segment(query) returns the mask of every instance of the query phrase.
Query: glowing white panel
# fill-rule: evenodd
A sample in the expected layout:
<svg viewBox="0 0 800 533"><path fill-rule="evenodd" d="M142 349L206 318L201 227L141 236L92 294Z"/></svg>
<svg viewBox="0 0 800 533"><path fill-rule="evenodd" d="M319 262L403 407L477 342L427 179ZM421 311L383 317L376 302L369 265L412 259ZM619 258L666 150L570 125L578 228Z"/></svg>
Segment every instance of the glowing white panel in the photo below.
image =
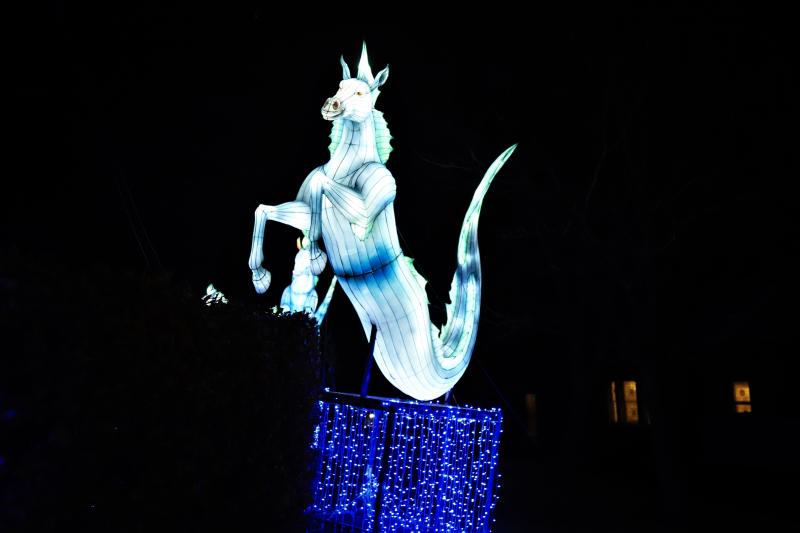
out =
<svg viewBox="0 0 800 533"><path fill-rule="evenodd" d="M355 308L368 338L373 324L377 326L374 360L388 380L407 395L419 400L430 400L445 394L463 375L475 346L480 310L481 274L477 235L482 201L495 176L517 146L511 146L492 163L476 190L463 222L457 250L458 265L451 286L446 323L441 332L430 322L424 279L414 269L412 261L404 256L399 243L393 208L396 192L395 180L385 165L391 151L391 136L382 113L373 108L381 87L388 79L388 66L373 77L364 44L356 78L350 78L350 69L342 58L343 78L335 95L327 99L321 111L323 118L332 122L330 160L311 172L301 186L295 201L273 206L261 206L257 209L249 264L256 290L261 294L269 288L270 274L262 265L264 228L268 220L282 222L302 230L310 239L304 266L312 276L319 275L329 262L339 283ZM325 251L320 250L320 239L324 243Z"/></svg>

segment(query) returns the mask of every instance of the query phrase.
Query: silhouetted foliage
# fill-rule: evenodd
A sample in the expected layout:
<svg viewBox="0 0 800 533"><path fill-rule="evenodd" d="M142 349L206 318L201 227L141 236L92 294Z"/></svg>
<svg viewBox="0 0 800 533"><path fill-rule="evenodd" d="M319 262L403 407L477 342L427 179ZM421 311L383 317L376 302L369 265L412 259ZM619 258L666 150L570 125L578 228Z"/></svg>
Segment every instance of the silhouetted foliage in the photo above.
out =
<svg viewBox="0 0 800 533"><path fill-rule="evenodd" d="M4 413L0 435L1 523L34 531L149 531L166 528L184 531L236 531L253 526L290 531L299 526L309 495L309 444L318 389L319 349L314 323L305 315L276 315L265 309L235 303L205 307L199 296L164 279L142 278L109 270L89 271L72 280L60 269L36 272L28 266L3 277L2 336L7 354L0 377L0 412Z"/></svg>

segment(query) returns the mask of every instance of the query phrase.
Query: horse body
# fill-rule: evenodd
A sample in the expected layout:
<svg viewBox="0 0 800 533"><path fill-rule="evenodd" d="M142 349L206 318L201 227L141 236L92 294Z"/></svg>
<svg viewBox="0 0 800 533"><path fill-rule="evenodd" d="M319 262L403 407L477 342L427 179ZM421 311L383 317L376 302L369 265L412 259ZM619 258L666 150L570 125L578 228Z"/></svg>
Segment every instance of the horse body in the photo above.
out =
<svg viewBox="0 0 800 533"><path fill-rule="evenodd" d="M330 160L310 173L302 185L295 201L277 206L260 206L257 210L250 261L254 284L258 292L264 292L269 284L269 273L261 266L264 224L268 220L277 220L297 227L309 236L310 271L317 276L329 262L336 277L355 308L368 338L373 324L377 330L374 358L381 371L394 386L418 400L430 400L447 393L464 373L474 347L478 326L481 276L477 240L477 224L483 198L494 177L515 147L509 148L492 164L475 193L463 224L458 246L458 266L451 285L451 303L447 305L447 322L441 333L430 321L424 278L417 273L410 258L404 257L398 238L393 207L396 191L395 179L384 165L389 153L389 133L381 114L373 108L379 87L388 78L388 67L373 78L363 49L358 78L350 78L348 66L342 61L344 79L336 96L327 100L322 110L323 118L334 121ZM319 239L324 242L325 252L319 249Z"/></svg>

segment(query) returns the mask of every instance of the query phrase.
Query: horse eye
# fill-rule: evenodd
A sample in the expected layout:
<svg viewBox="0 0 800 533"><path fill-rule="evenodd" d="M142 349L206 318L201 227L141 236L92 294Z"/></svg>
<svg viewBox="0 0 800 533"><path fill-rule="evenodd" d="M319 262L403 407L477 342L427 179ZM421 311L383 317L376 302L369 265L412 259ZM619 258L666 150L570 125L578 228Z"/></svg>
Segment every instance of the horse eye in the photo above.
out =
<svg viewBox="0 0 800 533"><path fill-rule="evenodd" d="M364 93L360 91L359 91L355 93L357 94L355 95L359 96L363 96Z"/></svg>

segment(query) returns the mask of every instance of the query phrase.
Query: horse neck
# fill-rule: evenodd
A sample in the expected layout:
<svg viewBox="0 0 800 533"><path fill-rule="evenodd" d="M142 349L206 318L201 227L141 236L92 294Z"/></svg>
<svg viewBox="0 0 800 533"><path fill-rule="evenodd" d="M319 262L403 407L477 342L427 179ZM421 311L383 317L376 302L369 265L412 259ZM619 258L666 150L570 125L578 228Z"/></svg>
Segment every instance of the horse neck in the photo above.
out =
<svg viewBox="0 0 800 533"><path fill-rule="evenodd" d="M369 162L380 162L376 144L374 121L371 113L363 122L358 123L345 119L340 141L329 161L325 166L325 172L330 178L334 179L345 176Z"/></svg>

